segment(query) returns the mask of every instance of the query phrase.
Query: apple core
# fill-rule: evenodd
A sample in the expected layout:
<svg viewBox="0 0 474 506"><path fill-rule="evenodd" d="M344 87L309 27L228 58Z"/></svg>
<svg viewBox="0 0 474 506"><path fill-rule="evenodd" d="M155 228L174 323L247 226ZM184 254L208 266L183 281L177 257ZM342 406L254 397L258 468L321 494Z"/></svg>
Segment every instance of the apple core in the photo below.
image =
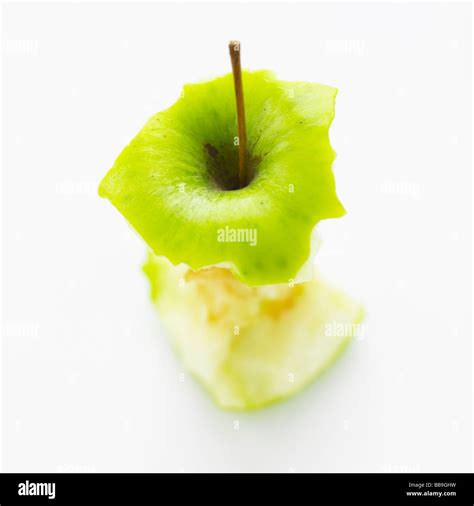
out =
<svg viewBox="0 0 474 506"><path fill-rule="evenodd" d="M336 336L327 332L340 323L345 330L361 321L364 311L359 304L325 282L312 267L316 246L315 233L319 221L344 216L345 210L338 197L332 167L335 155L329 140L329 129L334 117L337 88L322 84L278 80L271 71L243 71L240 66L240 43L232 40L229 46L233 73L204 82L185 85L179 99L167 109L152 116L119 156L99 185L99 195L108 199L145 241L149 251L144 269L150 283L151 296L169 337L187 369L205 386L220 407L237 410L254 409L287 397L301 390L330 365L348 344L352 337L348 331Z"/></svg>

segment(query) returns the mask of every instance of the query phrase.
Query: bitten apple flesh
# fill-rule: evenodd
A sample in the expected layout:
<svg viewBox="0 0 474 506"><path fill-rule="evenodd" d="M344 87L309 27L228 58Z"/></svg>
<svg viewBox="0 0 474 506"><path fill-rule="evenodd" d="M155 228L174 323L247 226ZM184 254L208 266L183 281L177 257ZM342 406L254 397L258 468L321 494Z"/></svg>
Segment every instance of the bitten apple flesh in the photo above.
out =
<svg viewBox="0 0 474 506"><path fill-rule="evenodd" d="M254 287L242 283L226 268L212 267L195 271L184 265L174 266L166 259L150 253L144 269L151 283L151 295L170 338L185 367L205 386L219 406L233 410L244 410L258 408L285 398L301 390L332 363L350 342L355 327L362 319L363 311L361 306L317 277L308 282L291 285L284 284Z"/></svg>

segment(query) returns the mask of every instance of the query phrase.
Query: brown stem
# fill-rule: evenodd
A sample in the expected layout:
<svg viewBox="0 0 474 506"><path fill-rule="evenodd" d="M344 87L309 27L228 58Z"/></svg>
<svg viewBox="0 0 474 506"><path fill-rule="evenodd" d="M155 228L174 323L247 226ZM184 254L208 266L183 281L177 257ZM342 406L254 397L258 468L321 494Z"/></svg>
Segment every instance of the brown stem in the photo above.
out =
<svg viewBox="0 0 474 506"><path fill-rule="evenodd" d="M246 154L246 146L247 140L246 136L245 113L243 90L241 71L240 52L240 41L230 41L229 45L229 49L232 66L236 99L238 128L239 150L239 179L241 188L247 185Z"/></svg>

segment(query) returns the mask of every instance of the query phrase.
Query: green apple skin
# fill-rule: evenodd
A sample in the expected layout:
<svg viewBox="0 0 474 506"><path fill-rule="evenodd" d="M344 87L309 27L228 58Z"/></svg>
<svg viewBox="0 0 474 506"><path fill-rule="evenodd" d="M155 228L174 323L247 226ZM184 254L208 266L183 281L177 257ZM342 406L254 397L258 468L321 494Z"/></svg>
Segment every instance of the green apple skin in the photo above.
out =
<svg viewBox="0 0 474 506"><path fill-rule="evenodd" d="M321 220L340 217L345 211L336 194L332 165L335 155L329 141L329 128L334 117L336 89L327 85L277 80L270 71L243 71L248 146L247 159L252 181L243 188L237 189L238 169L237 120L232 74L206 82L186 85L181 96L174 105L162 112L155 114L122 152L100 184L99 194L110 200L142 237L155 254L167 257L174 265L185 264L195 270L218 264L227 265L238 279L251 286L287 283L294 278L310 254L310 238L315 225ZM247 242L219 241L219 233L226 229L256 232L257 240L252 246Z"/></svg>
<svg viewBox="0 0 474 506"><path fill-rule="evenodd" d="M240 282L229 270L216 267L194 271L184 265L174 266L166 259L150 253L144 269L150 281L151 295L169 337L184 366L208 391L219 407L227 410L242 411L260 408L293 395L309 384L333 363L351 341L357 324L363 320L363 310L361 306L316 276L312 281L297 284L251 287Z"/></svg>

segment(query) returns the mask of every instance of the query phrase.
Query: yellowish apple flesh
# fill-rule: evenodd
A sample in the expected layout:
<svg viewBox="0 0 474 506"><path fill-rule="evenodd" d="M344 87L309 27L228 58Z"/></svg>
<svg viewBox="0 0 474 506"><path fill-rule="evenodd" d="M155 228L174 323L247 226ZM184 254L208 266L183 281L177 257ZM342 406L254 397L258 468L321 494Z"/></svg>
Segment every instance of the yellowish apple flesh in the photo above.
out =
<svg viewBox="0 0 474 506"><path fill-rule="evenodd" d="M211 267L195 271L184 265L174 266L166 259L150 253L144 269L151 283L151 295L170 338L186 369L204 385L219 406L232 410L245 410L258 408L288 397L301 390L332 364L352 340L361 335L360 323L363 317L362 306L325 282L316 274L312 280L296 284L251 287L241 282L227 268Z"/></svg>

